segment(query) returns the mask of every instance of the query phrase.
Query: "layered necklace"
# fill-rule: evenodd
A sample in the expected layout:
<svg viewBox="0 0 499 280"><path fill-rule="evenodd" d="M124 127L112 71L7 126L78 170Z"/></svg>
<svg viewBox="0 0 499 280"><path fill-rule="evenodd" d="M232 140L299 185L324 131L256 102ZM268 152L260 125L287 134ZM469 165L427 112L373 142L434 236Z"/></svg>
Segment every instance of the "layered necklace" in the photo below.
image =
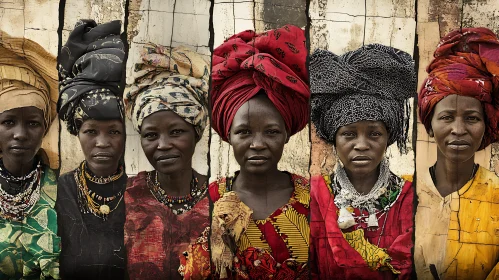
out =
<svg viewBox="0 0 499 280"><path fill-rule="evenodd" d="M22 221L27 214L29 213L40 198L40 182L43 174L41 161L39 161L35 169L26 175L18 177L11 174L4 166L2 161L0 161L0 177L4 179L9 185L12 183L19 185L19 187L11 188L16 190L16 194L12 195L5 191L4 187L0 184L0 217L14 221Z"/></svg>
<svg viewBox="0 0 499 280"><path fill-rule="evenodd" d="M198 180L193 171L192 178L190 185L190 193L185 196L171 196L166 194L165 190L161 188L158 178L158 172L154 171L155 175L152 179L152 172L148 172L146 178L148 187L155 198L161 203L170 208L175 215L179 215L187 212L193 208L195 204L201 200L205 195L208 189L205 182L200 188L198 185ZM180 205L180 208L173 207L179 205Z"/></svg>
<svg viewBox="0 0 499 280"><path fill-rule="evenodd" d="M124 175L124 169L122 165L115 174L107 177L98 177L91 174L86 165L86 161L83 161L79 167L75 170L74 175L75 180L78 187L78 202L81 213L86 214L90 213L104 220L107 220L108 215L112 212L117 209L123 198L123 190L121 190L117 193L109 197L104 197L97 194L88 188L87 181L102 185L109 184L118 180ZM111 209L108 203L117 200L115 207Z"/></svg>
<svg viewBox="0 0 499 280"><path fill-rule="evenodd" d="M380 172L376 183L368 194L360 194L351 183L343 167L339 165L336 170L335 175L332 181L332 189L335 194L334 202L340 210L338 220L338 224L341 229L346 229L361 222L365 222L369 228L378 228L378 222L377 214L382 213L382 215L390 209L400 194L404 181L396 176L391 176L388 161L385 157L380 164ZM368 212L368 216L362 215L359 217L354 217L353 212L354 207L359 209L361 214L363 209ZM380 205L380 196L395 194L396 196L388 199L387 203ZM391 182L390 177L398 178L397 182Z"/></svg>

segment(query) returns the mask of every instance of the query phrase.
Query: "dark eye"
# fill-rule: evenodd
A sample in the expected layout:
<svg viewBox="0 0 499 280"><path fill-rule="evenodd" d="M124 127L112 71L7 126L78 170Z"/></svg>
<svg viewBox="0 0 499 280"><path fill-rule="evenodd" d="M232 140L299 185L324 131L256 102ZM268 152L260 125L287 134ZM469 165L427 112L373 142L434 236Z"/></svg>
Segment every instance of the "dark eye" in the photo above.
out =
<svg viewBox="0 0 499 280"><path fill-rule="evenodd" d="M371 131L371 136L373 136L377 137L382 136L382 133L378 131L373 131L372 133Z"/></svg>
<svg viewBox="0 0 499 280"><path fill-rule="evenodd" d="M172 130L170 134L173 135L179 135L185 132L184 130L180 129L176 129Z"/></svg>
<svg viewBox="0 0 499 280"><path fill-rule="evenodd" d="M153 132L149 132L145 133L142 137L142 138L149 139L149 140L153 139L157 137L157 133Z"/></svg>
<svg viewBox="0 0 499 280"><path fill-rule="evenodd" d="M237 135L247 135L251 134L251 131L248 129L242 129L238 130L234 133Z"/></svg>
<svg viewBox="0 0 499 280"><path fill-rule="evenodd" d="M37 121L31 121L27 124L30 126L37 127L37 126L41 126L41 123Z"/></svg>
<svg viewBox="0 0 499 280"><path fill-rule="evenodd" d="M97 134L97 131L94 129L87 129L82 132L85 134Z"/></svg>
<svg viewBox="0 0 499 280"><path fill-rule="evenodd" d="M345 131L341 133L341 136L348 137L355 137L355 133L351 131Z"/></svg>
<svg viewBox="0 0 499 280"><path fill-rule="evenodd" d="M269 129L268 131L267 129L267 134L279 134L280 132L280 130L274 129Z"/></svg>
<svg viewBox="0 0 499 280"><path fill-rule="evenodd" d="M3 126L4 125L13 125L16 123L12 120L5 120L1 122Z"/></svg>
<svg viewBox="0 0 499 280"><path fill-rule="evenodd" d="M109 133L113 135L120 135L121 133L121 131L117 130L111 130Z"/></svg>
<svg viewBox="0 0 499 280"><path fill-rule="evenodd" d="M440 120L448 121L453 120L453 117L449 115L442 115L444 116L440 116L439 119Z"/></svg>
<svg viewBox="0 0 499 280"><path fill-rule="evenodd" d="M481 121L481 118L477 116L468 116L467 119L468 121L477 122Z"/></svg>

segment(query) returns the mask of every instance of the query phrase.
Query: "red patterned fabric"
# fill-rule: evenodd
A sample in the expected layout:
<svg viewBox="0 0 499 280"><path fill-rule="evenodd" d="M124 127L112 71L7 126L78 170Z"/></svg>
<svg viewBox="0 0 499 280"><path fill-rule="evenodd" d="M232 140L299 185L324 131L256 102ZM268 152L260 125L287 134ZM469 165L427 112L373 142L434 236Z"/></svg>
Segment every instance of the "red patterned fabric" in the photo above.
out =
<svg viewBox="0 0 499 280"><path fill-rule="evenodd" d="M334 203L334 198L322 176L313 176L311 182L311 206L310 228L311 232L310 261L313 279L398 279L409 279L412 271L411 250L413 246L412 236L413 232L413 204L414 192L411 182L406 181L399 197L387 214L382 217L378 216L380 226L377 231L365 231L365 237L372 244L377 245L379 241L378 247L387 249L387 253L392 259L391 263L395 269L401 271L401 275L395 275L390 271L374 271L370 269L361 255L350 246L343 236L337 222L339 210ZM382 236L380 234L384 223L385 225ZM359 215L357 208L354 214Z"/></svg>
<svg viewBox="0 0 499 280"><path fill-rule="evenodd" d="M206 197L200 201L188 212L177 216L167 207L154 197L147 186L146 179L146 172L141 172L135 177L129 178L127 189L125 193L126 218L125 227L125 243L127 254L127 268L130 279L183 279L178 270L180 266L180 258L184 259L183 252L190 250L189 245L195 243L198 239L202 239L205 228L209 226L209 198Z"/></svg>
<svg viewBox="0 0 499 280"><path fill-rule="evenodd" d="M212 62L212 90L211 94L212 118L212 126L222 138L226 141L234 115L243 104L257 94L260 90L264 90L284 119L288 131L292 134L296 133L305 127L309 119L309 107L308 102L310 95L306 60L307 54L305 32L297 26L287 25L281 28L258 34L251 30L245 31L232 36L214 50Z"/></svg>
<svg viewBox="0 0 499 280"><path fill-rule="evenodd" d="M489 144L499 141L499 40L493 32L485 28L464 28L450 33L441 40L434 54L434 59L427 68L429 75L419 93L418 105L420 118L427 130L431 127L432 112L436 104L448 95L455 94L472 97L482 102L486 118L486 131L480 149L486 148Z"/></svg>

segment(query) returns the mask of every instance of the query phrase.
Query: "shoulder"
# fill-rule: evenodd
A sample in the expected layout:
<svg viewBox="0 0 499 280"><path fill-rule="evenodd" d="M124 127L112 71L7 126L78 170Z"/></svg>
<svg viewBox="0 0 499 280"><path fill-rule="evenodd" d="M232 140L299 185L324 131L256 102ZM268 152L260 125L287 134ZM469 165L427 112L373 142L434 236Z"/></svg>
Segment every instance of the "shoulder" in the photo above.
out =
<svg viewBox="0 0 499 280"><path fill-rule="evenodd" d="M137 174L138 175L132 176L127 178L126 192L128 193L138 191L147 187L147 177L149 172L147 171L142 171Z"/></svg>
<svg viewBox="0 0 499 280"><path fill-rule="evenodd" d="M290 173L291 179L294 185L294 192L296 200L300 203L307 207L309 206L310 202L310 184L309 180L301 176L296 174Z"/></svg>
<svg viewBox="0 0 499 280"><path fill-rule="evenodd" d="M208 187L209 195L210 197L213 202L217 201L220 197L222 197L226 190L226 188L227 180L231 178L229 177L222 177L213 182L209 184L209 189Z"/></svg>
<svg viewBox="0 0 499 280"><path fill-rule="evenodd" d="M40 196L52 207L54 207L57 196L57 184L56 171L52 169L47 165L43 165L42 169L43 171L42 177L40 183L40 189L41 191Z"/></svg>

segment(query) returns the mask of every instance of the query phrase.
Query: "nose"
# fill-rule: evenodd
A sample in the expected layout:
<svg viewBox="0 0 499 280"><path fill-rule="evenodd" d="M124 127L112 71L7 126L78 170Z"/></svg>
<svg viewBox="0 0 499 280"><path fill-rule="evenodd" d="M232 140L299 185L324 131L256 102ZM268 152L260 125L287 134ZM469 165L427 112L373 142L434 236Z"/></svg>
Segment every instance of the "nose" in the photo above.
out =
<svg viewBox="0 0 499 280"><path fill-rule="evenodd" d="M27 127L21 124L19 124L15 126L13 133L13 138L18 141L24 141L28 139L28 134Z"/></svg>
<svg viewBox="0 0 499 280"><path fill-rule="evenodd" d="M250 147L251 149L260 150L265 149L265 143L263 139L263 136L259 133L257 133L253 136Z"/></svg>
<svg viewBox="0 0 499 280"><path fill-rule="evenodd" d="M110 140L107 136L107 135L101 133L101 134L96 137L96 147L103 148L109 147L111 145Z"/></svg>
<svg viewBox="0 0 499 280"><path fill-rule="evenodd" d="M467 131L466 128L466 124L463 118L456 118L456 120L455 121L451 123L451 132L453 135L460 136L465 135Z"/></svg>
<svg viewBox="0 0 499 280"><path fill-rule="evenodd" d="M171 138L165 135L161 135L158 141L158 144L157 149L160 150L167 150L172 148Z"/></svg>
<svg viewBox="0 0 499 280"><path fill-rule="evenodd" d="M363 136L364 135L359 135L356 140L354 147L355 150L362 151L368 150L370 147L367 137Z"/></svg>

